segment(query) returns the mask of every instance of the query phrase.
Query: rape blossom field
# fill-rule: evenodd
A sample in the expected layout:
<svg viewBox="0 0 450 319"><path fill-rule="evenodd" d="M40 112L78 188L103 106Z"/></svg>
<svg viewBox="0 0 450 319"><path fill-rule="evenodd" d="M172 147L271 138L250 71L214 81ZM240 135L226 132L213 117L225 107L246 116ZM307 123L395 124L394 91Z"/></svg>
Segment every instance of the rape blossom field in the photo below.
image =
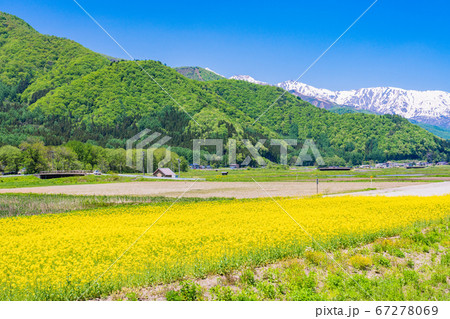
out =
<svg viewBox="0 0 450 319"><path fill-rule="evenodd" d="M275 199L286 213L272 199L210 201L206 202L178 203L170 207L169 203L160 203L148 205L110 207L66 213L4 218L0 220L0 237L2 241L0 248L0 300L73 300L97 298L108 294L123 287L140 287L190 277L201 277L209 274L226 272L243 266L263 264L302 254L306 248L321 246L329 250L362 244L380 237L391 236L410 226L448 219L450 211L450 195L429 197L362 197Z"/></svg>

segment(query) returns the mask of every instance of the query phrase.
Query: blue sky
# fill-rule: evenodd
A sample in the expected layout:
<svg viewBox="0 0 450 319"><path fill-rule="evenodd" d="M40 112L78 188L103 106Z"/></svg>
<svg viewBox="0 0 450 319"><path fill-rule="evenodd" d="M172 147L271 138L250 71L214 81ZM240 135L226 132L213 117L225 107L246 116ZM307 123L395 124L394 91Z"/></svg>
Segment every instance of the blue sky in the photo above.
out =
<svg viewBox="0 0 450 319"><path fill-rule="evenodd" d="M374 0L348 1L203 1L110 1L79 0L80 4L100 22L135 58L159 60L170 66L196 65L210 68L226 76L238 74L248 74L259 80L274 83L297 78ZM379 0L365 16L300 80L314 86L337 90L379 86L393 86L408 89L450 91L450 24L448 18L450 3L446 1ZM118 57L128 58L71 0L0 1L0 10L16 15L25 20L41 33L50 34L72 39L95 51Z"/></svg>

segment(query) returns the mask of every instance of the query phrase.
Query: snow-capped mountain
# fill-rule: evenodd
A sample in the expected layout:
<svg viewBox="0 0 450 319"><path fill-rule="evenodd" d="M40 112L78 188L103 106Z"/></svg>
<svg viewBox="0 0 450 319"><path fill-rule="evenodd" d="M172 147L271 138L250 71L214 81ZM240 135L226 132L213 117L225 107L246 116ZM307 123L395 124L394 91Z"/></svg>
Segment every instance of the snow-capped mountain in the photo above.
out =
<svg viewBox="0 0 450 319"><path fill-rule="evenodd" d="M326 89L317 88L303 83L292 81L286 81L275 85L282 88L310 103L318 107L328 109L334 107L346 106L359 110L365 110L379 114L397 114L410 120L442 127L448 130L450 129L450 93L443 91L425 91L407 90L399 88L389 87L384 87L364 88L356 90L340 91L333 91ZM241 80L256 84L265 85L271 85L257 80L248 75L237 75L229 78L232 79Z"/></svg>
<svg viewBox="0 0 450 319"><path fill-rule="evenodd" d="M252 77L248 75L234 75L236 76L232 76L228 79L232 79L245 81L256 84L263 85L269 85L268 83L256 80Z"/></svg>
<svg viewBox="0 0 450 319"><path fill-rule="evenodd" d="M327 108L338 105L345 106L349 106L361 110L366 110L380 114L396 114L404 117L408 119L426 123L450 128L450 93L442 91L425 91L407 90L391 87L379 87L345 91L333 91L325 89L316 88L305 84L293 81L285 81L276 85L286 90L301 97L312 98L319 102L310 101L317 106Z"/></svg>

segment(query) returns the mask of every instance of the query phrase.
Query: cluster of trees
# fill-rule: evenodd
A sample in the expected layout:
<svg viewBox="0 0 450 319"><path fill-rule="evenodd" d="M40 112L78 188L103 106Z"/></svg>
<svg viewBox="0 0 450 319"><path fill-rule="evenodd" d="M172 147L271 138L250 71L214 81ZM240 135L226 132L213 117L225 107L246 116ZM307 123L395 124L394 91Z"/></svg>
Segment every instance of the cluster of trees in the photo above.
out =
<svg viewBox="0 0 450 319"><path fill-rule="evenodd" d="M147 154L146 150L133 150L132 155L132 162L134 163L132 167L127 166L127 154L126 150L121 148L115 149L109 149L87 143L83 143L78 141L71 141L63 145L57 146L45 146L43 142L36 138L28 138L27 141L21 143L18 147L7 145L0 147L0 172L7 173L15 173L22 171L28 174L32 174L48 170L100 170L103 172L111 172L126 173L137 172L136 167L136 161L142 161L142 153L145 152L144 163L145 170L153 172L158 166L158 164L166 158L166 149L157 149L153 154L153 167L147 170ZM169 162L165 163L165 167L172 167L175 172L178 168L178 159L180 159L181 170L186 171L188 167L188 163L186 159L173 152L170 152Z"/></svg>

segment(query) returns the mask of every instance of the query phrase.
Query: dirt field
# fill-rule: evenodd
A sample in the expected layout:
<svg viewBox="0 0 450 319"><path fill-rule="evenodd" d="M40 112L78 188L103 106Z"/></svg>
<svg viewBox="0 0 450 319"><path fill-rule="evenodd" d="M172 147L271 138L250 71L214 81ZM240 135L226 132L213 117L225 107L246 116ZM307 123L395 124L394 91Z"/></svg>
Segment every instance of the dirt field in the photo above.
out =
<svg viewBox="0 0 450 319"><path fill-rule="evenodd" d="M190 181L182 182L160 181L158 182L141 182L96 184L37 187L4 189L0 189L0 193L35 193L58 194L85 195L136 195L159 196L177 197L188 189L190 189L182 196L187 197L224 197L247 198L268 197L267 193L274 197L291 196L306 196L316 194L316 184L313 182L260 182L259 185L253 182L194 182ZM355 191L369 188L384 189L389 189L402 186L419 186L427 183L415 182L374 182L372 186L369 182L321 182L319 185L319 193L324 194L342 193Z"/></svg>

